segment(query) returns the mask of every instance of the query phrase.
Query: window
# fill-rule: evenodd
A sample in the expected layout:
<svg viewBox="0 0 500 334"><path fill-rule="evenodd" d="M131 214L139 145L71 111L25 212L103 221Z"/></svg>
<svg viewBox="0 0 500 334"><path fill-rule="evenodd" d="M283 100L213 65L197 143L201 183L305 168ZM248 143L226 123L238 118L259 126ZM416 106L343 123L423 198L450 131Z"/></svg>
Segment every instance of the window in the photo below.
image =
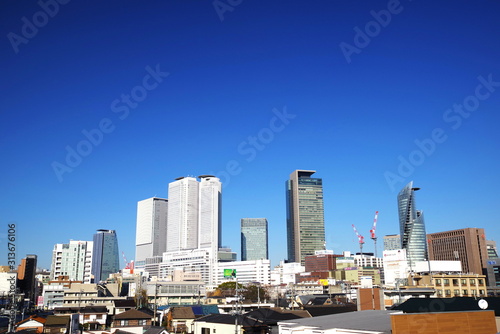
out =
<svg viewBox="0 0 500 334"><path fill-rule="evenodd" d="M482 295L484 295L484 290L479 290L479 294Z"/></svg>
<svg viewBox="0 0 500 334"><path fill-rule="evenodd" d="M462 292L463 296L467 296L468 294L468 290L466 289L465 288Z"/></svg>
<svg viewBox="0 0 500 334"><path fill-rule="evenodd" d="M440 286L441 284L441 279L436 279L435 282L437 286Z"/></svg>
<svg viewBox="0 0 500 334"><path fill-rule="evenodd" d="M143 326L147 325L147 320L145 319L140 319L138 324L141 326Z"/></svg>
<svg viewBox="0 0 500 334"><path fill-rule="evenodd" d="M120 326L128 326L129 322L128 320L121 320L120 322Z"/></svg>
<svg viewBox="0 0 500 334"><path fill-rule="evenodd" d="M443 293L442 294L442 290L437 290L437 293L438 297L441 297Z"/></svg>
<svg viewBox="0 0 500 334"><path fill-rule="evenodd" d="M452 295L451 294L451 290L447 289L445 291L445 295L448 296Z"/></svg>
<svg viewBox="0 0 500 334"><path fill-rule="evenodd" d="M478 279L478 284L480 285L484 285L483 280L484 279Z"/></svg>
<svg viewBox="0 0 500 334"><path fill-rule="evenodd" d="M461 284L463 285L467 285L467 280L465 279L461 279Z"/></svg>
<svg viewBox="0 0 500 334"><path fill-rule="evenodd" d="M470 279L470 285L475 285L475 279Z"/></svg>
<svg viewBox="0 0 500 334"><path fill-rule="evenodd" d="M457 279L453 279L452 281L454 286L458 286L460 284L458 282L460 281Z"/></svg>
<svg viewBox="0 0 500 334"><path fill-rule="evenodd" d="M454 290L454 295L457 296L461 295L460 294L460 291L457 289Z"/></svg>

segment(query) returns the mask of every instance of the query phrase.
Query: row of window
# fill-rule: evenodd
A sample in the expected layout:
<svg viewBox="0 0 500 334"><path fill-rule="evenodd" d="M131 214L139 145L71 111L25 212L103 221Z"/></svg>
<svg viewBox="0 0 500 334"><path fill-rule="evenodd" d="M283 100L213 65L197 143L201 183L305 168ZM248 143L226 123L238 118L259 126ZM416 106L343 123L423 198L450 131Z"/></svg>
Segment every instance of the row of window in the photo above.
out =
<svg viewBox="0 0 500 334"><path fill-rule="evenodd" d="M472 295L470 296L475 296L477 295L477 291L476 290L472 290L469 292L470 291L466 289L460 290L456 289L454 290L453 291L453 296L457 297L458 296L467 296ZM444 295L447 297L451 296L451 290L447 289L445 290L444 291ZM437 294L440 297L444 296L443 295L443 291L438 289ZM485 290L481 290L483 289L479 290L479 294L480 296L485 295Z"/></svg>
<svg viewBox="0 0 500 334"><path fill-rule="evenodd" d="M442 284L443 281L443 285L448 286L450 285L450 279L446 278L444 279L435 279L435 283L438 287ZM464 278L460 279L452 279L452 283L454 286L458 286L460 281L461 286L462 285L467 285L467 279ZM476 285L476 279L472 278L470 279L469 280L469 284L472 285ZM482 279L477 279L478 285L484 285L484 280Z"/></svg>

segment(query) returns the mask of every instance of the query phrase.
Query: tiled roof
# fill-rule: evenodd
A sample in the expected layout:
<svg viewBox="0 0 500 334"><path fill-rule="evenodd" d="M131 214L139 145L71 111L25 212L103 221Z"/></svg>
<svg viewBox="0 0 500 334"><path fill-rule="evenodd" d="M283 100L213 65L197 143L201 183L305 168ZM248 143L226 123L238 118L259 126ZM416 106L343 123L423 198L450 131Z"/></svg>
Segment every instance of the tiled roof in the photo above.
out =
<svg viewBox="0 0 500 334"><path fill-rule="evenodd" d="M170 310L173 319L194 319L195 315L192 308L190 307L172 307Z"/></svg>
<svg viewBox="0 0 500 334"><path fill-rule="evenodd" d="M62 316L48 315L45 324L45 326L67 326L70 320L70 317L68 316Z"/></svg>
<svg viewBox="0 0 500 334"><path fill-rule="evenodd" d="M133 309L126 311L116 315L114 317L115 320L121 320L140 319L152 319L151 315L139 310Z"/></svg>

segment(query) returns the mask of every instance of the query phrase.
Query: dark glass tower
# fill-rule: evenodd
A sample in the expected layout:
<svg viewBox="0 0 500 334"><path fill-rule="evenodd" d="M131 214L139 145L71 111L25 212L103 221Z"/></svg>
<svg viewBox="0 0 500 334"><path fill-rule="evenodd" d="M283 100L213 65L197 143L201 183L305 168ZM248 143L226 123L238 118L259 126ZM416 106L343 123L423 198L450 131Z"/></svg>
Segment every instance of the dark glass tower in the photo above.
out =
<svg viewBox="0 0 500 334"><path fill-rule="evenodd" d="M244 261L268 259L268 223L266 218L243 218L241 221L241 260Z"/></svg>
<svg viewBox="0 0 500 334"><path fill-rule="evenodd" d="M94 282L98 283L107 279L110 274L117 273L119 270L119 260L118 243L116 233L114 230L109 230L99 229L95 235L94 233L93 242L92 274L94 277Z"/></svg>
<svg viewBox="0 0 500 334"><path fill-rule="evenodd" d="M421 261L425 261L428 259L427 252L426 233L423 213L424 212L416 209L415 198L415 191L421 189L413 187L413 181L412 181L402 189L398 195L398 204L401 244L401 248L406 249L408 261L409 261L410 268L414 268L416 262Z"/></svg>
<svg viewBox="0 0 500 334"><path fill-rule="evenodd" d="M316 172L311 170L296 170L290 174L290 178L286 183L287 224L288 262L299 262L304 265L306 256L310 255L314 255L316 250L325 250L325 244L324 212L322 179L310 177Z"/></svg>

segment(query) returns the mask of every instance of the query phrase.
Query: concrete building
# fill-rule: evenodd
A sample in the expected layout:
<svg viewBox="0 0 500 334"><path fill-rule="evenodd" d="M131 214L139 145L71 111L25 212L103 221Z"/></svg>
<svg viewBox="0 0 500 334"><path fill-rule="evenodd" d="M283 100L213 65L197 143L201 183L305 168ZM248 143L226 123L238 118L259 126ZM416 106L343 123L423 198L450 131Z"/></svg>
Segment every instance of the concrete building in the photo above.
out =
<svg viewBox="0 0 500 334"><path fill-rule="evenodd" d="M400 233L401 239L401 248L406 250L407 257L410 268L412 267L415 262L428 260L426 236L425 225L423 211L416 209L416 202L415 191L419 190L420 188L413 187L413 181L405 186L400 192L397 197L399 218Z"/></svg>
<svg viewBox="0 0 500 334"><path fill-rule="evenodd" d="M391 235L388 235L384 236L384 250L396 250L401 249L401 239L399 234L395 234Z"/></svg>
<svg viewBox="0 0 500 334"><path fill-rule="evenodd" d="M119 271L119 257L117 236L114 230L99 229L93 238L92 273L94 277L94 282L98 283L107 279L109 275Z"/></svg>
<svg viewBox="0 0 500 334"><path fill-rule="evenodd" d="M93 241L70 240L69 243L55 245L52 254L52 259L50 276L50 280L54 280L60 276L67 276L69 280L85 282L86 283L91 283L91 275L93 252Z"/></svg>
<svg viewBox="0 0 500 334"><path fill-rule="evenodd" d="M20 293L24 294L25 300L29 300L30 306L28 307L32 307L36 306L37 297L38 297L36 292L37 288L36 279L35 281L37 262L37 255L32 254L28 254L25 258L22 259L18 267L17 276L17 287Z"/></svg>
<svg viewBox="0 0 500 334"><path fill-rule="evenodd" d="M342 255L328 254L317 254L313 255L305 256L305 272L313 272L330 271L336 269L336 258L342 257Z"/></svg>
<svg viewBox="0 0 500 334"><path fill-rule="evenodd" d="M461 261L463 272L484 275L486 271L488 255L485 236L483 228L466 228L462 229L449 231L429 234L427 235L429 246L429 255L431 260L445 260L450 261L457 260Z"/></svg>
<svg viewBox="0 0 500 334"><path fill-rule="evenodd" d="M486 245L489 259L495 259L499 257L498 254L496 243L495 241L491 240L486 240Z"/></svg>
<svg viewBox="0 0 500 334"><path fill-rule="evenodd" d="M312 170L296 170L290 174L290 178L286 183L287 224L287 235L288 257L288 262L300 262L303 266L305 263L305 257L309 255L314 255L316 250L325 250L325 244L324 212L323 195L323 184L321 178L316 178L310 177L316 172Z"/></svg>
<svg viewBox="0 0 500 334"><path fill-rule="evenodd" d="M139 268L144 267L147 258L151 258L157 256L161 256L166 251L167 237L167 226L168 204L168 199L153 197L138 202L137 207L136 236L135 266Z"/></svg>
<svg viewBox="0 0 500 334"><path fill-rule="evenodd" d="M245 261L238 261L226 263L219 263L218 267L217 285L232 279L224 278L224 269L232 269L236 270L236 275L238 282L242 284L256 282L266 285L271 283L271 279L270 260L264 259L259 260Z"/></svg>
<svg viewBox="0 0 500 334"><path fill-rule="evenodd" d="M296 262L288 263L284 261L280 261L280 264L274 268L271 272L271 284L274 285L288 284L292 283L296 283L296 274L305 272L305 266L301 265L302 264Z"/></svg>
<svg viewBox="0 0 500 334"><path fill-rule="evenodd" d="M268 248L268 223L266 218L243 218L241 221L241 260L243 261L265 259L269 259Z"/></svg>

